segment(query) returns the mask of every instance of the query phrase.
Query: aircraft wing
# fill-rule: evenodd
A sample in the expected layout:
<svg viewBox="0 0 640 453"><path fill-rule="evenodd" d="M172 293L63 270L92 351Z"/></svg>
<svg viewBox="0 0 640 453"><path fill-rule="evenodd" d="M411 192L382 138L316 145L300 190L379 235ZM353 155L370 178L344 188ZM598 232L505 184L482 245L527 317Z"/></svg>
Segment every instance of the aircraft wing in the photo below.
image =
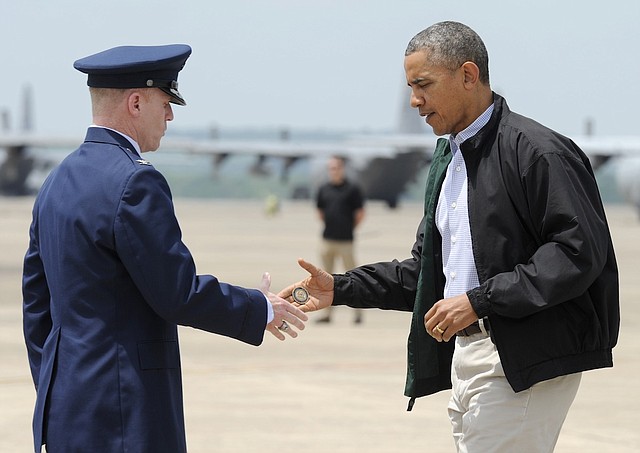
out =
<svg viewBox="0 0 640 453"><path fill-rule="evenodd" d="M415 134L400 135L391 134L371 136L363 135L340 140L309 140L305 141L281 140L207 140L172 137L164 137L159 148L196 154L221 155L248 155L278 157L319 157L335 155L377 157L392 157L401 151L421 149L430 156L435 146L435 138L429 135ZM83 142L83 136L69 136L28 133L0 134L0 148L67 148L72 151Z"/></svg>
<svg viewBox="0 0 640 453"><path fill-rule="evenodd" d="M616 158L640 156L640 137L624 136L579 136L571 138L583 151L589 158L594 169L596 169L612 158Z"/></svg>
<svg viewBox="0 0 640 453"><path fill-rule="evenodd" d="M83 142L83 136L71 136L53 135L29 133L22 133L20 134L0 134L0 148L13 148L17 149L24 148L64 148L75 149Z"/></svg>
<svg viewBox="0 0 640 453"><path fill-rule="evenodd" d="M162 140L161 148L186 152L196 154L221 155L249 155L290 158L321 157L327 157L334 155L369 157L392 157L402 151L420 149L430 156L435 146L435 141L432 137L388 136L383 135L374 137L362 137L339 140L296 141L284 140L199 140L179 139L167 137Z"/></svg>
<svg viewBox="0 0 640 453"><path fill-rule="evenodd" d="M161 141L161 148L200 154L220 154L267 155L277 157L302 156L319 156L337 154L349 155L363 153L369 156L377 156L389 157L404 149L421 149L431 154L435 146L437 138L429 134L390 134L386 135L366 135L352 136L342 140L327 141L251 140L210 140L184 139L168 136ZM589 156L627 156L640 155L640 137L632 136L578 136L571 139ZM19 134L0 134L0 148L19 148L23 147L44 148L65 148L74 149L82 143L83 135L68 136L28 133Z"/></svg>
<svg viewBox="0 0 640 453"><path fill-rule="evenodd" d="M368 198L385 200L390 206L395 206L407 183L415 179L416 175L432 157L436 141L435 137L424 134L387 134L354 136L337 140L225 140L221 139L207 140L184 138L169 135L161 141L160 151L164 150L187 154L211 156L215 169L230 156L253 156L256 160L249 170L255 175L268 174L267 158L278 158L284 161L282 176L285 180L289 170L296 162L306 159L327 158L333 155L344 156L353 162L358 180ZM8 152L0 170L0 193L28 193L27 180L34 166L35 160L22 151L28 149L64 149L70 152L82 144L82 136L58 136L25 132L18 134L0 134L0 148L5 148Z"/></svg>
<svg viewBox="0 0 640 453"><path fill-rule="evenodd" d="M623 156L636 156L640 155L640 137L634 136L583 136L581 137L574 137L573 140L588 156L600 156L604 157Z"/></svg>

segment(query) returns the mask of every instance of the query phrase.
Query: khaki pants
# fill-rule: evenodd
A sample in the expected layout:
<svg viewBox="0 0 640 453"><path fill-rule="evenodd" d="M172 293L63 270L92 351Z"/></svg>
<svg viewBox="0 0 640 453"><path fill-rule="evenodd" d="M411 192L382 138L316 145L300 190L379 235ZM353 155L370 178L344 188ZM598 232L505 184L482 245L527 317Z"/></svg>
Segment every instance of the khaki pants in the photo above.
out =
<svg viewBox="0 0 640 453"><path fill-rule="evenodd" d="M353 241L340 241L323 239L321 243L320 253L323 269L332 274L336 268L335 265L337 260L340 259L344 269L346 271L350 270L356 267L354 255L354 245ZM362 315L362 310L356 308L356 320L360 319ZM330 318L331 311L331 307L324 310L326 318Z"/></svg>
<svg viewBox="0 0 640 453"><path fill-rule="evenodd" d="M486 334L480 333L467 337L457 337L452 366L452 395L448 408L453 430L454 442L459 453L508 453L520 451L531 453L549 453L553 451L565 418L578 390L581 378L581 373L564 376L541 382L524 391L515 393L506 380L495 346Z"/></svg>
<svg viewBox="0 0 640 453"><path fill-rule="evenodd" d="M335 264L338 259L341 260L345 271L355 268L354 250L353 241L337 241L322 239L320 254L322 261L323 269L330 273L333 273L335 269Z"/></svg>

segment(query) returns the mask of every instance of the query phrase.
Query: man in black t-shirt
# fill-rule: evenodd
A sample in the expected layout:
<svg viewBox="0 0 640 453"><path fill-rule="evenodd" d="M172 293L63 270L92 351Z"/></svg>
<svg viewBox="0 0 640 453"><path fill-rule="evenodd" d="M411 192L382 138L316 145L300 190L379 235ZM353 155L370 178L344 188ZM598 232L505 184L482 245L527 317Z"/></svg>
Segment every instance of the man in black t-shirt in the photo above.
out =
<svg viewBox="0 0 640 453"><path fill-rule="evenodd" d="M321 186L317 194L316 203L320 219L324 222L323 238L320 251L323 267L329 273L333 273L335 261L340 258L346 271L356 267L353 245L355 227L364 219L364 197L358 186L349 182L345 175L345 160L340 157L332 157L328 163L328 171L329 181ZM331 321L331 311L327 309L326 316L316 321L327 323ZM362 320L362 314L360 309L356 309L355 323L359 324Z"/></svg>

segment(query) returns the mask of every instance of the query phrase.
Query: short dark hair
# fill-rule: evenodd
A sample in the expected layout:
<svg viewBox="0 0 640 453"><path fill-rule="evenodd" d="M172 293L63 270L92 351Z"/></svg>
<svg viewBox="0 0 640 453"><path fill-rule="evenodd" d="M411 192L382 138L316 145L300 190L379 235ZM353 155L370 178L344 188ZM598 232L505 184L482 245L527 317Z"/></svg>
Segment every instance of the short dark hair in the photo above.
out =
<svg viewBox="0 0 640 453"><path fill-rule="evenodd" d="M482 40L478 34L469 27L461 23L450 21L443 21L435 24L416 34L407 45L405 56L427 49L430 53L429 57L437 63L452 70L457 68L467 61L475 63L479 69L479 77L481 82L489 85L488 53Z"/></svg>

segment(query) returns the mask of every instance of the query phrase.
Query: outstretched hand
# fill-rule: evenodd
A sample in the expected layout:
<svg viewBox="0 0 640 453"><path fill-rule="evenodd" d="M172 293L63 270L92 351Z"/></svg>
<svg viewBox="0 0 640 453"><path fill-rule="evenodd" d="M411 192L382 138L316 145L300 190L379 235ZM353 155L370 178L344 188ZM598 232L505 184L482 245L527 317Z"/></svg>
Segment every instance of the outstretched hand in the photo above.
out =
<svg viewBox="0 0 640 453"><path fill-rule="evenodd" d="M301 258L299 258L297 263L310 274L308 277L285 288L279 292L278 296L288 301L295 307L299 307L302 311L307 312L319 310L331 306L333 302L334 292L334 279L332 275ZM303 287L309 292L309 298L306 303L302 304L297 303L292 295L293 291L297 287Z"/></svg>
<svg viewBox="0 0 640 453"><path fill-rule="evenodd" d="M259 287L260 291L268 298L273 308L274 316L273 320L266 326L266 330L273 334L277 338L282 341L286 338L283 333L285 333L294 338L298 337L298 333L293 327L302 330L306 327L303 322L308 320L307 315L302 311L274 293L270 292L271 278L269 273L264 272L261 283Z"/></svg>

